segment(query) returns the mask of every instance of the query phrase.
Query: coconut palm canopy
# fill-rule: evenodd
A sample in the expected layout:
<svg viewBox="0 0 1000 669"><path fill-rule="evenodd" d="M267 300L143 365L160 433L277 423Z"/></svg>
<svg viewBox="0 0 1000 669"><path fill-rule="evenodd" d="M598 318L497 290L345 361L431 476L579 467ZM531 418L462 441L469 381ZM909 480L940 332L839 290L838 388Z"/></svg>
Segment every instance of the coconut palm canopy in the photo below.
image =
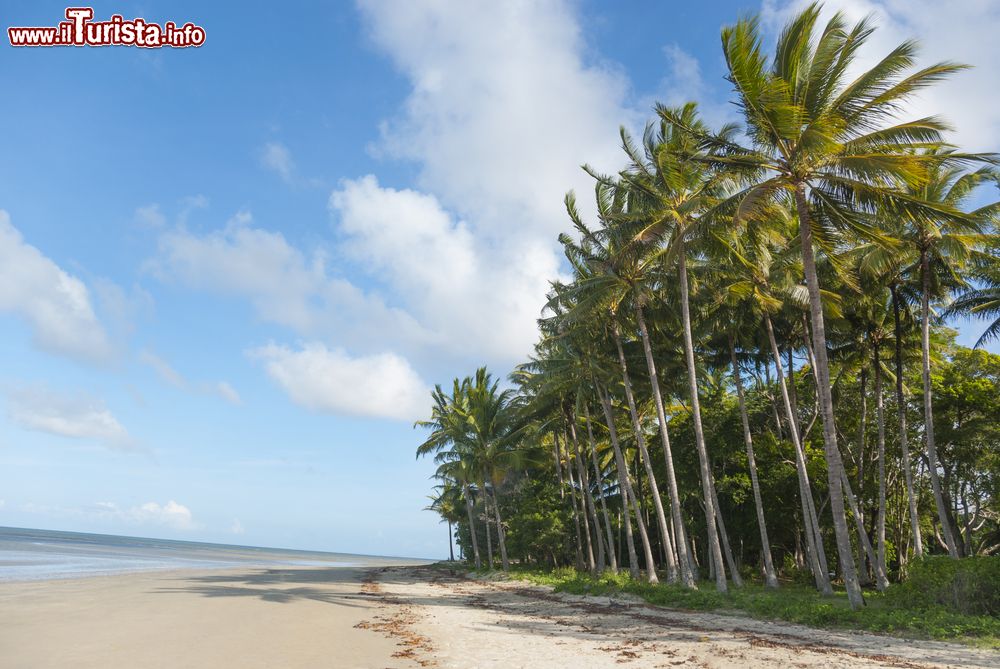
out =
<svg viewBox="0 0 1000 669"><path fill-rule="evenodd" d="M533 358L518 368L502 393L484 370L456 384L450 397L436 389L432 432L417 454L437 453L444 465L462 461L477 474L439 469L444 484L461 491L470 510L457 529L461 545L492 546L496 536L504 570L511 562L570 563L593 572L622 567L653 582L662 577L691 588L710 577L719 591L759 576L770 588L800 572L826 595L841 585L853 607L863 606L862 585L888 589L915 557L940 551L957 558L1000 548L1000 490L993 469L1000 460L1000 415L976 404L974 388L1000 390L997 357L960 348L941 318L948 312L992 319L983 340L999 333L997 157L952 146L945 119L910 114L912 96L963 70L963 64L947 62L917 67L917 42L903 42L865 69L857 57L877 28L867 19L853 24L838 12L823 21L818 3L789 19L772 50L766 50L758 19L746 17L723 29L721 43L740 123L712 128L694 105L658 106L640 141L621 129L622 167L616 174L584 168L593 179L596 217L587 221L573 192L566 196L567 231L559 236L572 275L553 283ZM486 385L504 419L480 420L474 409ZM953 423L963 405L977 418L977 430L955 431ZM941 388L940 378L971 375L964 391ZM547 458L522 459L524 448L545 449Z"/></svg>

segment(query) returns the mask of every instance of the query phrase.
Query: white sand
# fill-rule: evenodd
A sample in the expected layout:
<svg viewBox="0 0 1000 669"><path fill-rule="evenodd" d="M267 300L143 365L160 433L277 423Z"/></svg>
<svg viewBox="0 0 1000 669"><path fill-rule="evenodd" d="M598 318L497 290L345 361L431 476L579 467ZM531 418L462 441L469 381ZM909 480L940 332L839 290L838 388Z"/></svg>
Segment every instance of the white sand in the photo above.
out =
<svg viewBox="0 0 1000 669"><path fill-rule="evenodd" d="M550 589L513 582L476 582L439 570L417 567L386 567L371 569L295 568L137 574L29 583L0 583L0 667L14 669L65 667L89 669L237 667L250 668L411 669L417 667L531 669L633 667L1000 667L1000 654L951 644L902 640L866 634L822 631L791 624L762 622L735 616L662 610L631 602L553 594Z"/></svg>

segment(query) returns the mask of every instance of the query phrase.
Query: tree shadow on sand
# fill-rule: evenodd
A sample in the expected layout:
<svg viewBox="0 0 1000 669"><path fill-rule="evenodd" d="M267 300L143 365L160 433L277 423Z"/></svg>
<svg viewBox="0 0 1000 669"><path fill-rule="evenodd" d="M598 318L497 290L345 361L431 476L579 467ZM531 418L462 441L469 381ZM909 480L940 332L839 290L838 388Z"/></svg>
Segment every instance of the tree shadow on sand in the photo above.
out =
<svg viewBox="0 0 1000 669"><path fill-rule="evenodd" d="M266 569L234 573L230 572L217 574L181 577L176 579L179 586L157 588L154 592L161 594L192 593L207 597L248 597L276 603L288 603L300 600L309 600L350 607L360 607L360 601L373 601L373 596L360 590L361 582L357 570L338 568L321 568L317 569Z"/></svg>

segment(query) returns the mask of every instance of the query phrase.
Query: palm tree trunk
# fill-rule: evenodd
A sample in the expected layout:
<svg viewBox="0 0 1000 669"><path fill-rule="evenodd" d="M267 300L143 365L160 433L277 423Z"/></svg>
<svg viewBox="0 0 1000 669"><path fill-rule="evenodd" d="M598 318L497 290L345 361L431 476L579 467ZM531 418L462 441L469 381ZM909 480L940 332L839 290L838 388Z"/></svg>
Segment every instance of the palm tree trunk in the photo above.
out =
<svg viewBox="0 0 1000 669"><path fill-rule="evenodd" d="M696 581L687 552L687 546L679 496L669 438L669 434L658 376L652 352L650 339L642 307L637 303L635 309L651 384L661 437L661 441L664 454L674 536L673 544L676 549L680 580L685 587L696 588ZM659 495L654 482L654 496L658 501ZM672 557L668 548L668 569ZM669 545L669 539L663 543ZM661 527L661 533L665 528Z"/></svg>
<svg viewBox="0 0 1000 669"><path fill-rule="evenodd" d="M582 539L580 527L580 522L576 500L576 496L572 484L571 470L570 469L569 485L572 507L572 516L574 524L576 542L575 543L576 569L582 572L584 563L582 547ZM561 454L557 464L560 471L562 466L561 451L558 434L554 434L557 452Z"/></svg>
<svg viewBox="0 0 1000 669"><path fill-rule="evenodd" d="M740 588L744 584L733 555L721 508L718 497L716 483L715 485L714 474L709 473L712 479L712 491L718 529L720 534L723 554L735 587Z"/></svg>
<svg viewBox="0 0 1000 669"><path fill-rule="evenodd" d="M475 564L477 570L481 569L481 561L476 530L474 519L473 505L472 501L470 488L467 484L463 484L463 491L465 498L472 545Z"/></svg>
<svg viewBox="0 0 1000 669"><path fill-rule="evenodd" d="M793 411L783 370L780 363L780 353L769 314L764 312L764 321L772 356L776 361L778 383L786 413L795 454L796 469L800 492L800 499L807 554L817 589L825 595L832 595L832 587L821 557L824 551L817 521L817 516L808 476L808 471L800 435L797 417Z"/></svg>
<svg viewBox="0 0 1000 669"><path fill-rule="evenodd" d="M501 555L502 567L505 574L509 571L509 562L505 542L505 535L496 492L495 485L492 493L493 505L497 527L498 541Z"/></svg>
<svg viewBox="0 0 1000 669"><path fill-rule="evenodd" d="M874 366L874 382L876 398L877 437L878 497L878 508L876 522L876 540L877 544L875 569L876 573L876 586L879 591L884 591L888 586L886 563L886 482L885 459L885 427L884 406L882 386L882 373L880 355L880 345L877 339L873 346Z"/></svg>
<svg viewBox="0 0 1000 669"><path fill-rule="evenodd" d="M864 605L864 599L860 587L852 550L843 495L842 480L844 468L837 441L832 393L829 374L824 321L820 290L813 249L811 223L804 183L796 184L795 195L799 219L804 273L809 294L814 352L816 359L816 382L823 424L825 453L827 462L830 502L841 570L851 607L857 609Z"/></svg>
<svg viewBox="0 0 1000 669"><path fill-rule="evenodd" d="M486 489L485 482L481 480L480 487L482 493L484 509L485 527L486 533L488 560L488 567L491 572L494 568L494 555L490 528L491 522L489 509L488 496Z"/></svg>
<svg viewBox="0 0 1000 669"><path fill-rule="evenodd" d="M581 487L584 504L587 512L584 517L587 526L588 546L592 563L592 571L595 575L604 571L606 560L599 519L596 509L596 505L593 498L586 466L584 465L578 438L576 432L575 417L571 417L569 424L570 434L574 449L574 458ZM593 551L590 539L590 523L593 523L597 546L597 552L596 563L593 563Z"/></svg>
<svg viewBox="0 0 1000 669"><path fill-rule="evenodd" d="M736 388L745 444L748 460L756 513L762 546L765 576L765 585L769 588L778 588L778 582L773 563L764 514L750 427L745 400L744 390L735 350L733 335L729 334L729 344L732 366L732 372Z"/></svg>
<svg viewBox="0 0 1000 669"><path fill-rule="evenodd" d="M924 416L926 448L929 464L928 468L936 507L941 525L941 530L949 555L958 560L959 553L952 533L938 472L939 462L935 441L932 410L932 393L930 373L930 321L929 304L930 278L929 261L926 250L921 250L920 262L922 287L921 298L922 369Z"/></svg>
<svg viewBox="0 0 1000 669"><path fill-rule="evenodd" d="M451 520L448 520L447 523L448 527L449 547L449 561L454 563L455 559L454 556L453 533L453 529Z"/></svg>
<svg viewBox="0 0 1000 669"><path fill-rule="evenodd" d="M900 306L897 286L894 284L890 287L893 306L894 322L895 354L895 380L897 411L899 427L899 437L911 528L914 543L913 547L915 556L921 556L923 552L922 536L920 531L916 497L914 487L908 448L906 414L906 400L904 394L902 348L902 333L900 317Z"/></svg>
<svg viewBox="0 0 1000 669"><path fill-rule="evenodd" d="M684 344L691 400L691 407L705 507L705 512L710 552L716 564L716 587L719 592L726 592L728 588L716 520L715 497L701 417L696 368L693 349L693 340L689 304L689 293L684 242L682 235L677 238L682 322L683 322Z"/></svg>
<svg viewBox="0 0 1000 669"><path fill-rule="evenodd" d="M618 564L612 528L605 498L602 493L599 497L603 517L608 549L608 555L610 568L613 573L618 573ZM595 483L597 483L599 492L602 488L602 476L597 457L595 441L589 413L589 408L585 403L584 408L584 415L587 428L591 459L595 474Z"/></svg>
<svg viewBox="0 0 1000 669"><path fill-rule="evenodd" d="M586 563L590 574L596 574L596 561L590 534L590 530L583 488L582 477L579 481L580 489L579 495L576 491L576 483L573 477L573 464L574 456L569 443L567 439L567 471L571 494L574 507L574 512L577 517L576 525L579 532L582 523L582 534L585 539L586 551ZM577 499L582 512L577 512ZM572 425L568 423L571 429Z"/></svg>
<svg viewBox="0 0 1000 669"><path fill-rule="evenodd" d="M873 566L876 562L876 556L870 540L865 530L859 510L858 502L853 492L852 487L845 471L842 480L845 496L854 519L859 538L859 549L866 557Z"/></svg>
<svg viewBox="0 0 1000 669"><path fill-rule="evenodd" d="M631 495L631 489L628 472L618 439L611 405L607 395L603 388L599 386L597 388L607 423L610 439L614 453L618 474L620 495L622 499L623 515L624 519L623 523L626 536L626 542L629 558L629 567L630 575L636 580L639 576L638 561L629 516L629 499Z"/></svg>
<svg viewBox="0 0 1000 669"><path fill-rule="evenodd" d="M639 419L617 324L613 322L612 331L618 354L619 363L622 374L625 394L636 439L642 462L645 467L651 490L661 537L667 549L667 560L668 582L677 582L678 574L677 565L673 558L674 554L664 511L650 456L646 447L645 440ZM650 565L649 569L655 571L654 567Z"/></svg>
<svg viewBox="0 0 1000 669"><path fill-rule="evenodd" d="M857 511L851 511L856 515L859 532L867 537L864 525L864 513L860 497L864 491L864 478L867 423L867 369L862 365L859 376L860 394L860 413L858 443L858 478L857 482L858 498L858 506ZM862 584L869 585L870 581L868 576L869 566L873 566L873 562L866 551L861 551L862 538L859 533L859 553L858 557L859 571L859 580Z"/></svg>

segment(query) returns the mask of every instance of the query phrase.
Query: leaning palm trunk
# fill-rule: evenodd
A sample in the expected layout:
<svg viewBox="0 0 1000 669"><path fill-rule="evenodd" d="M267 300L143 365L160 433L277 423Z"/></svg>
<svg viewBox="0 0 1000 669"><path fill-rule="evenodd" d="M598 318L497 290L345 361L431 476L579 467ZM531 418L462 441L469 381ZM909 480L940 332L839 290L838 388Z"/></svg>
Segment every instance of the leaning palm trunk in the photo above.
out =
<svg viewBox="0 0 1000 669"><path fill-rule="evenodd" d="M922 286L921 300L922 368L924 414L926 447L932 490L944 540L949 554L952 558L959 559L959 552L951 530L951 524L943 497L942 488L938 472L939 461L936 448L932 412L932 392L930 374L930 344L929 337L930 325L929 294L930 290L929 261L926 251L922 250L920 259Z"/></svg>
<svg viewBox="0 0 1000 669"><path fill-rule="evenodd" d="M886 565L886 482L885 459L885 427L884 406L882 386L882 374L879 342L874 344L874 382L876 398L877 437L878 497L878 508L876 522L876 538L877 544L875 569L876 573L876 586L879 591L887 590L888 585Z"/></svg>
<svg viewBox="0 0 1000 669"><path fill-rule="evenodd" d="M484 522L486 533L488 561L488 567L491 572L494 568L494 556L490 526L492 522L490 516L488 497L486 490L485 481L480 481L480 489L482 492L484 515Z"/></svg>
<svg viewBox="0 0 1000 669"><path fill-rule="evenodd" d="M572 517L574 522L575 536L575 554L576 560L575 565L577 570L582 571L584 562L582 547L582 540L580 528L580 522L573 484L570 470L569 482L568 486L570 490L572 509ZM567 479L562 472L562 453L558 433L553 432L553 437L555 445L556 460L555 460L559 483L561 499L565 501L564 485Z"/></svg>
<svg viewBox="0 0 1000 669"><path fill-rule="evenodd" d="M732 335L729 335L729 343L734 380L737 391L737 395L748 461L758 525L762 544L762 554L764 563L765 583L767 588L778 588L778 582L773 563L764 514L750 427L746 406L743 386L735 351L735 347Z"/></svg>
<svg viewBox="0 0 1000 669"><path fill-rule="evenodd" d="M567 473L576 520L578 543L580 539L580 530L582 521L582 534L585 539L586 553L586 563L590 574L596 574L596 561L590 534L590 530L582 486L582 477L579 482L580 486L580 494L576 494L576 483L573 477L573 463L574 457L567 440ZM577 502L579 497L579 507L583 512L578 512Z"/></svg>
<svg viewBox="0 0 1000 669"><path fill-rule="evenodd" d="M681 582L685 587L696 588L696 581L687 550L687 543L683 521L681 515L681 507L675 474L664 407L656 368L647 327L641 305L637 303L635 309L651 384L663 448L671 510L671 516L674 532L674 545L676 549ZM659 492L651 475L655 500L659 503Z"/></svg>
<svg viewBox="0 0 1000 669"><path fill-rule="evenodd" d="M638 447L649 481L661 537L664 545L667 560L668 582L677 582L678 572L668 526L650 456L646 447L645 440L639 419L617 324L613 322L612 331L616 346L623 379L625 394ZM648 569L655 570L651 564Z"/></svg>
<svg viewBox="0 0 1000 669"><path fill-rule="evenodd" d="M639 575L638 561L630 521L629 502L632 495L628 472L619 442L610 400L603 388L598 387L598 391L609 430L609 435L615 458L618 474L620 495L622 500L623 516L623 521L626 537L626 544L629 556L629 569L631 577L637 579ZM641 515L636 519L641 521Z"/></svg>
<svg viewBox="0 0 1000 669"><path fill-rule="evenodd" d="M712 475L712 489L714 505L716 510L716 518L724 556L734 584L737 587L743 587L743 581L733 555L718 497L717 488L715 484L714 475Z"/></svg>
<svg viewBox="0 0 1000 669"><path fill-rule="evenodd" d="M502 568L505 573L509 571L509 562L505 542L505 533L503 527L503 523L500 512L495 486L494 485L492 496L493 506L497 528L498 542L501 555Z"/></svg>
<svg viewBox="0 0 1000 669"><path fill-rule="evenodd" d="M597 547L596 563L591 571L596 574L604 571L606 560L599 519L596 510L596 505L593 498L586 466L582 462L582 455L576 431L575 417L572 417L569 424L571 437L574 449L573 453L586 510L585 521L589 516L589 520L587 524L588 544L590 544L590 523L593 524ZM593 553L591 548L591 556L593 559Z"/></svg>
<svg viewBox="0 0 1000 669"><path fill-rule="evenodd" d="M818 556L821 567L824 574L829 574L830 570L827 563L824 544L815 505L811 502L809 506L811 521L815 537L815 543L819 550ZM803 336L807 359L812 370L816 370L816 359L814 353L808 322L808 315L803 312ZM817 391L816 396L816 412L818 418L819 410L819 395ZM803 433L800 432L800 444L804 439ZM812 500L812 494L810 489L809 494L810 500ZM807 429L807 431L811 429L812 423ZM814 383L816 377L814 371Z"/></svg>
<svg viewBox="0 0 1000 669"><path fill-rule="evenodd" d="M726 592L728 587L716 520L716 512L715 495L702 424L698 391L697 374L693 349L693 340L689 304L689 290L686 263L686 254L683 237L679 236L677 241L681 305L685 355L687 365L695 439L699 460L699 469L703 492L709 549L715 565L716 588L720 592Z"/></svg>
<svg viewBox="0 0 1000 669"><path fill-rule="evenodd" d="M610 569L617 574L618 566L614 538L606 501L604 495L600 494L599 497L605 529ZM602 488L602 476L597 457L595 441L589 413L589 408L585 403L584 412L588 436L590 455L595 475L595 482L600 493Z"/></svg>
<svg viewBox="0 0 1000 669"><path fill-rule="evenodd" d="M474 519L473 505L472 501L470 488L467 484L463 484L463 491L465 498L472 545L475 565L477 570L481 569L481 560L475 526Z"/></svg>
<svg viewBox="0 0 1000 669"><path fill-rule="evenodd" d="M819 533L814 502L809 481L804 451L802 446L797 417L792 407L783 369L780 362L780 353L769 314L764 312L764 320L772 355L776 363L776 374L784 405L792 439L795 456L797 475L799 486L807 553L817 589L827 596L833 594L827 571L823 565L821 558L824 550Z"/></svg>
<svg viewBox="0 0 1000 669"><path fill-rule="evenodd" d="M895 355L895 383L899 437L911 528L913 536L914 555L919 556L923 555L923 547L910 461L907 440L906 405L903 382L902 337L900 318L900 308L897 287L894 283L890 289L892 298L894 321Z"/></svg>
<svg viewBox="0 0 1000 669"><path fill-rule="evenodd" d="M825 329L820 290L813 249L811 223L804 183L799 183L794 190L800 225L800 236L804 271L809 295L814 353L816 360L815 376L823 424L824 442L828 473L830 503L841 571L851 607L857 609L865 604L858 579L847 523L842 484L844 469L838 446L826 345Z"/></svg>
<svg viewBox="0 0 1000 669"><path fill-rule="evenodd" d="M859 538L859 549L872 565L876 565L876 556L870 540L864 527L862 517L859 511L859 506L846 472L844 472L842 478L845 497L852 514L854 518ZM884 579L884 573L879 576Z"/></svg>

